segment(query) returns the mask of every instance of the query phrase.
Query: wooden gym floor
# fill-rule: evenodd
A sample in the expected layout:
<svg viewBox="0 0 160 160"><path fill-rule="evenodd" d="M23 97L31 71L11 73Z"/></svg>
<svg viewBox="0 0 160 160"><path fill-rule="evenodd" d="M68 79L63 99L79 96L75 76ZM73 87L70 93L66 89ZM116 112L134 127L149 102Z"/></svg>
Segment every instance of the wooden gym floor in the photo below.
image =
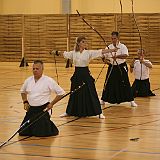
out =
<svg viewBox="0 0 160 160"><path fill-rule="evenodd" d="M160 88L160 66L154 65L150 76L151 88L157 96L145 98L136 98L135 100L138 105L136 108L131 108L128 102L118 105L107 104L102 106L104 114L106 117L105 121L96 117L82 118L78 119L75 117L61 118L58 116L64 112L67 104L68 97L64 98L54 106L53 114L51 118L59 129L61 133L56 137L41 138L33 137L20 137L17 135L4 146L0 149L0 160L49 160L53 159L58 160L69 160L73 159L86 160L160 160ZM20 95L20 88L26 78L32 74L32 66L30 63L28 67L19 67L19 63L12 62L8 63L0 62L0 76L1 74L0 83L0 142L1 144L10 138L19 127L25 113ZM65 69L65 64L57 64L59 77L58 77L60 86L64 88L67 93L70 88L70 78L74 70L74 67ZM99 98L101 95L107 69L105 68L97 81L96 86ZM56 80L56 76L54 64L45 64L45 74L52 77ZM101 70L103 64L93 64L89 66L93 77L96 79ZM129 74L131 84L133 81L133 75Z"/></svg>

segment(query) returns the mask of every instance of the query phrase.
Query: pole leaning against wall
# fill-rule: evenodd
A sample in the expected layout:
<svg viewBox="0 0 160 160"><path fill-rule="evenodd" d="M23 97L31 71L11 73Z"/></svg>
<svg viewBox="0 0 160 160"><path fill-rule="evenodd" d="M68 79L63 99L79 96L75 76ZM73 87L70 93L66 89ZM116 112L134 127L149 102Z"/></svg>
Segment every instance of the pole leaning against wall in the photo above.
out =
<svg viewBox="0 0 160 160"><path fill-rule="evenodd" d="M69 39L70 33L70 21L71 7L71 0L61 0L61 4L62 8L61 6L62 9L61 10L62 14L66 14L67 16L67 51L71 50L70 49L69 45L70 47L70 37ZM67 68L72 67L72 64L70 60L68 59L67 58L66 67Z"/></svg>
<svg viewBox="0 0 160 160"><path fill-rule="evenodd" d="M19 67L24 67L29 66L25 58L24 47L24 15L22 15L22 40L21 44L22 42L21 46L22 54L22 59Z"/></svg>

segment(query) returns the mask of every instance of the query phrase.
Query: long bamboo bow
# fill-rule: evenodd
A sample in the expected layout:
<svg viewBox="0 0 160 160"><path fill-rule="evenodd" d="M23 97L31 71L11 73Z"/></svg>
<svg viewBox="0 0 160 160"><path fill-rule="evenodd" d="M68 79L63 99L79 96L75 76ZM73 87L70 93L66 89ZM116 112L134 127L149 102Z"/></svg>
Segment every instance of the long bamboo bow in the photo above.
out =
<svg viewBox="0 0 160 160"><path fill-rule="evenodd" d="M94 32L96 32L103 41L106 47L109 49L107 44L104 38L94 27L83 18L83 16L81 16L78 10L76 10L78 14L82 19L84 23L90 27ZM100 76L106 64L107 63L105 63L102 68L95 81L95 83L96 83Z"/></svg>
<svg viewBox="0 0 160 160"><path fill-rule="evenodd" d="M140 44L140 48L142 49L143 48L142 44L142 40L141 35L137 22L134 10L134 2L135 1L131 0L132 6L132 11L134 22L137 28L139 36Z"/></svg>

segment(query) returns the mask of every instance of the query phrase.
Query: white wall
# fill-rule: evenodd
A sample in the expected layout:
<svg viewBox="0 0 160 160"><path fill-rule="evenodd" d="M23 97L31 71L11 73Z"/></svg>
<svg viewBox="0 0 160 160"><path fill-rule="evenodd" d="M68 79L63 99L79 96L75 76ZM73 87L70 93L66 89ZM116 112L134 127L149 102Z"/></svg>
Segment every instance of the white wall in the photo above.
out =
<svg viewBox="0 0 160 160"><path fill-rule="evenodd" d="M61 0L0 0L0 14L61 14L62 12L62 5L63 1ZM71 0L71 13L76 13L76 9L77 10L81 13L119 13L120 11L120 5L119 0ZM135 13L159 13L160 11L160 0L133 0L134 2L134 9ZM123 9L123 13L130 13L131 11L131 0L120 0L122 1Z"/></svg>
<svg viewBox="0 0 160 160"><path fill-rule="evenodd" d="M121 12L120 5L120 0L72 0L72 13L76 13L75 11L76 9L80 11L78 12L85 13L117 13ZM159 13L160 11L160 0L133 0L134 4L134 11L137 13ZM131 0L121 0L123 8L123 12L125 13L129 13L132 12L132 5Z"/></svg>
<svg viewBox="0 0 160 160"><path fill-rule="evenodd" d="M0 4L1 8L0 13L3 14L54 14L52 13L59 14L61 11L61 7L60 2L62 1L58 0L0 0Z"/></svg>

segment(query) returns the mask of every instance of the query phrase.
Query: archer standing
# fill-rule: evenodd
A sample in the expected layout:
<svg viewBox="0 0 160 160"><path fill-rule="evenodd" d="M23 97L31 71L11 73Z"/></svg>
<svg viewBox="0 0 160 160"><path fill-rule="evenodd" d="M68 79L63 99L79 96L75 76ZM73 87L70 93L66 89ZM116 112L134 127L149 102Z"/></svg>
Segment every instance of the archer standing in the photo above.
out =
<svg viewBox="0 0 160 160"><path fill-rule="evenodd" d="M26 79L22 87L21 88L21 94L24 106L24 109L27 111L21 126L26 122L29 120L32 121L29 123L31 123L37 119L39 114L39 116L44 113L44 109L50 111L55 103L56 103L62 98L65 93L65 91L50 77L43 75L43 68L44 70L43 62L39 60L35 60L33 64L33 75ZM54 136L58 134L59 132L57 128L54 124L50 119L50 116L48 111L44 116L39 119L34 123L32 125L28 124L23 128L19 131L19 135L22 136ZM50 100L52 91L56 94L56 95L54 99L52 101Z"/></svg>
<svg viewBox="0 0 160 160"><path fill-rule="evenodd" d="M149 72L149 71L152 67L152 63L148 60L144 58L145 54L145 53L144 49L138 49L137 53L138 57L138 59L133 60L130 66L130 71L134 73L135 79L132 86L132 90L134 95L134 97L142 97L151 96L155 96L155 95L150 89Z"/></svg>
<svg viewBox="0 0 160 160"><path fill-rule="evenodd" d="M111 103L112 104L116 103L119 104L123 102L130 102L130 103L132 107L136 107L137 105L134 101L133 94L132 96L131 88L128 75L128 68L126 63L126 59L128 56L128 50L126 46L119 41L119 33L117 32L112 32L111 35L112 44L111 44L107 47L111 49L116 47L119 48L117 52L111 53L106 56L110 61L110 63L108 67L108 70L106 75L106 79L104 85L103 91L101 99L101 104L105 104L105 102Z"/></svg>
<svg viewBox="0 0 160 160"><path fill-rule="evenodd" d="M72 77L71 78L71 91L73 91L80 86L83 86L78 91L73 94L70 95L66 111L64 114L60 115L60 117L71 116L83 117L90 116L94 116L99 115L99 118L105 118L105 117L102 113L100 102L96 91L94 78L92 77L88 67L90 60L103 56L103 54L114 51L117 51L117 48L110 49L92 50L86 50L87 46L87 42L85 37L83 36L79 36L76 40L75 45L75 49L72 51L63 53L64 57L64 58L72 60L75 67L75 71Z"/></svg>

